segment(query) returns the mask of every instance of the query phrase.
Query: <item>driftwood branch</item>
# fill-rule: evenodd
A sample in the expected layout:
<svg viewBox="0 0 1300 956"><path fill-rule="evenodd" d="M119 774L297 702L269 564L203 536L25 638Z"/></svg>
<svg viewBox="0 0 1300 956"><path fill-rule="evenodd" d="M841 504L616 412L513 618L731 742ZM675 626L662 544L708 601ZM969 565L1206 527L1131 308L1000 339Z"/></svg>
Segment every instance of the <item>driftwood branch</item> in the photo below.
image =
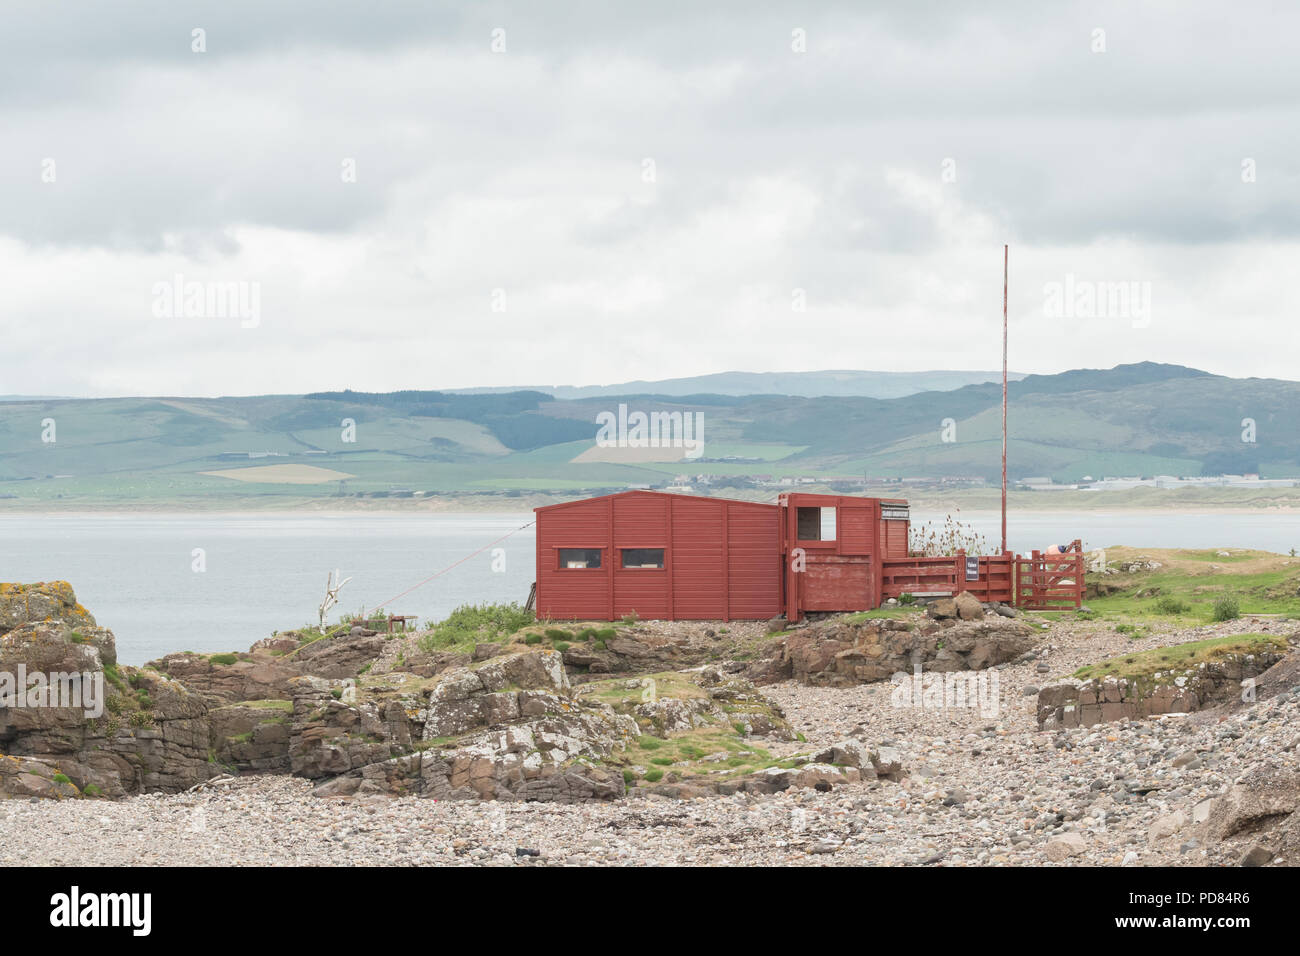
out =
<svg viewBox="0 0 1300 956"><path fill-rule="evenodd" d="M326 595L319 608L320 629L324 631L326 615L338 603L338 593L351 578L339 580L340 571L336 570L327 576L327 588Z"/></svg>

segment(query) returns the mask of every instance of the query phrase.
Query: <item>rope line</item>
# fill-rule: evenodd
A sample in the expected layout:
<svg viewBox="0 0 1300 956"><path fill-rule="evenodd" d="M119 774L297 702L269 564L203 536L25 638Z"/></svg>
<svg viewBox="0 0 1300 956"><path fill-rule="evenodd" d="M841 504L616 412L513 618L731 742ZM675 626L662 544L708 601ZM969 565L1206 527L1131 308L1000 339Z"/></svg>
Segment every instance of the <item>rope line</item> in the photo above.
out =
<svg viewBox="0 0 1300 956"><path fill-rule="evenodd" d="M383 608L469 560L504 540L536 523L536 518L479 548L450 565L438 571L397 595L375 606L371 613L378 611Z"/></svg>

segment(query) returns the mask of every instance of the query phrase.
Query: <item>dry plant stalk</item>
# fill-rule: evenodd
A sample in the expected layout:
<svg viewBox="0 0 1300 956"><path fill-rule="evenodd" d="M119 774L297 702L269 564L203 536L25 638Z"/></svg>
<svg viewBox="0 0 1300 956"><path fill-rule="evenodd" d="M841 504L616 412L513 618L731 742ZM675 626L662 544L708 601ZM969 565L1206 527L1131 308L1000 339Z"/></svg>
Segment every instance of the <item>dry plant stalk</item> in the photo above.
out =
<svg viewBox="0 0 1300 956"><path fill-rule="evenodd" d="M927 522L909 527L909 552L910 556L935 557L953 555L962 550L968 555L982 555L990 553L986 540L970 526L948 514L940 528Z"/></svg>

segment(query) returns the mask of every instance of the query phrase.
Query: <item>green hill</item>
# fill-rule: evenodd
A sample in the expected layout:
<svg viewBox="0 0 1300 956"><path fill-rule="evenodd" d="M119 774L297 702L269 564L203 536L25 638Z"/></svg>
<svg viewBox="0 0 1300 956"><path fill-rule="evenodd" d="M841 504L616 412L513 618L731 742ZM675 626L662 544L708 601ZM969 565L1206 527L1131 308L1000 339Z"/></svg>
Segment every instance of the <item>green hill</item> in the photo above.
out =
<svg viewBox="0 0 1300 956"><path fill-rule="evenodd" d="M899 397L639 394L561 399L541 391L481 392L404 391L391 393L323 392L306 395L215 398L24 399L0 402L0 505L173 503L432 494L555 492L569 494L668 484L678 474L714 476L713 487L741 487L784 477L997 477L1000 472L1000 384L984 383ZM1025 377L1010 384L1010 476L1047 475L1064 482L1091 476L1260 472L1264 477L1300 475L1300 382L1228 378L1174 365L1142 364ZM620 402L634 411L697 413L705 424L703 453L694 461L652 460L624 449L595 449L597 414L616 410ZM1255 421L1257 442L1242 442L1242 420Z"/></svg>

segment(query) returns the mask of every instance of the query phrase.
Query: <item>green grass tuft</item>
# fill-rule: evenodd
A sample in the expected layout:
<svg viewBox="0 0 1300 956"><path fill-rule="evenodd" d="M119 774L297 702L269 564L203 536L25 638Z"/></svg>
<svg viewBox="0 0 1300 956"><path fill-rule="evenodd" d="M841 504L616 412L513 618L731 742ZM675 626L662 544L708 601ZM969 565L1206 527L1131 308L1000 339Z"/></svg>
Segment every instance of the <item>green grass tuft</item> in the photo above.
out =
<svg viewBox="0 0 1300 956"><path fill-rule="evenodd" d="M512 635L535 621L535 614L517 603L501 604L486 604L463 605L455 609L446 619L434 626L430 632L419 639L419 647L426 652L453 649L470 651L475 643L492 642Z"/></svg>

